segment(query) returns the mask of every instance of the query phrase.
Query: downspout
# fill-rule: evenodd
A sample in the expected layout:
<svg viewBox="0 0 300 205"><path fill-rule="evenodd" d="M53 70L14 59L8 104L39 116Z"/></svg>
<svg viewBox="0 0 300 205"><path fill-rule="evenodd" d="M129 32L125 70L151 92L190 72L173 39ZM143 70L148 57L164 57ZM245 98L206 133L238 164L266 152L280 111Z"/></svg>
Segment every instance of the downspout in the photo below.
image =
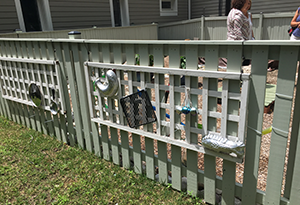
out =
<svg viewBox="0 0 300 205"><path fill-rule="evenodd" d="M121 0L120 2L120 6L121 18L122 26L130 26L129 11L128 0Z"/></svg>
<svg viewBox="0 0 300 205"><path fill-rule="evenodd" d="M112 27L116 27L115 26L114 11L113 0L109 0L110 6L111 21Z"/></svg>
<svg viewBox="0 0 300 205"><path fill-rule="evenodd" d="M20 28L22 31L22 32L26 32L26 29L24 20L22 10L21 5L19 0L15 0L15 4L17 13L18 20Z"/></svg>
<svg viewBox="0 0 300 205"><path fill-rule="evenodd" d="M191 18L191 0L188 0L188 20L192 19Z"/></svg>

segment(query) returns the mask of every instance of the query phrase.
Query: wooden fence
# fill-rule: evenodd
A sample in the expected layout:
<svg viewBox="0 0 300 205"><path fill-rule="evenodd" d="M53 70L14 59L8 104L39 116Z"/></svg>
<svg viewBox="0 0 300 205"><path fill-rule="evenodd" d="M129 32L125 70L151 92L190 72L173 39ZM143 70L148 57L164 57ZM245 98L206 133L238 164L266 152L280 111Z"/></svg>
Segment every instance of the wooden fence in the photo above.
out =
<svg viewBox="0 0 300 205"><path fill-rule="evenodd" d="M172 187L177 190L182 190L182 177L187 177L187 191L193 195L197 194L199 183L204 185L204 200L212 205L217 203L215 196L216 189L222 190L222 204L234 204L235 198L239 198L243 204L296 204L300 199L299 191L300 151L298 147L299 123L300 118L297 114L300 107L299 96L299 83L295 81L300 52L298 42L284 41L142 41L63 39L25 39L7 38L0 40L1 81L0 114L18 123L52 136L72 146L76 144L100 157L126 168L133 168L137 174L145 173L148 178L155 180L155 168L158 167L159 179L161 183L168 183L168 173L172 172ZM269 59L279 60L279 68L273 120L267 178L265 191L257 189L264 110L264 103L266 86L267 66ZM151 103L155 108L157 122L134 128L129 127L120 105L120 98L144 89L150 96ZM245 156L239 157L233 154L218 153L201 147L201 138L208 133L217 133L230 140L241 140L246 144ZM118 92L116 96L109 97L101 93L94 82L110 69L114 69L117 77ZM36 84L43 95L41 108L33 106L28 89L31 84ZM250 84L240 90L241 82L244 87L250 76L241 72L242 58L252 59ZM177 107L183 106L186 99L190 99L191 106L196 109L197 114L177 114ZM243 183L236 183L236 167L243 161ZM219 57L228 58L227 71L218 71ZM216 174L216 159L223 159L221 177ZM205 57L205 71L198 68L198 57ZM58 113L51 112L53 101L61 108ZM183 55L186 61L186 69L180 69ZM166 55L169 60L169 67L165 68ZM217 98L222 98L221 108L217 103ZM245 127L247 131L241 131L239 127ZM222 91L217 90L221 83ZM185 82L181 83L184 75Z"/></svg>
<svg viewBox="0 0 300 205"><path fill-rule="evenodd" d="M181 40L188 39L192 40L196 39L201 40L226 40L227 36L227 16L213 17L203 17L201 18L188 20L177 22L162 24L158 24L158 40ZM287 31L291 21L295 13L290 13L254 14L252 16L253 20L253 30L256 40L288 40L289 38Z"/></svg>
<svg viewBox="0 0 300 205"><path fill-rule="evenodd" d="M81 38L88 39L108 39L131 40L158 40L157 24L149 24L147 25L130 26L124 27L104 27L106 28L101 27L81 29L75 29L81 33ZM55 30L57 31L35 32L30 32L12 33L0 34L0 38L69 38L68 33L73 30Z"/></svg>

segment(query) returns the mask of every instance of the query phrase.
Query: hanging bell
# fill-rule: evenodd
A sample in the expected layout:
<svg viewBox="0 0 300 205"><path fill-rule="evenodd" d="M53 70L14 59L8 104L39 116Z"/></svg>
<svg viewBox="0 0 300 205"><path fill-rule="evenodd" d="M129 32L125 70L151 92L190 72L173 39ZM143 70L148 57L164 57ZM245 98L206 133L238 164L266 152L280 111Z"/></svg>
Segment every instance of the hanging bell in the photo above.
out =
<svg viewBox="0 0 300 205"><path fill-rule="evenodd" d="M182 108L182 113L185 114L189 114L191 110L189 107L185 106L183 107Z"/></svg>
<svg viewBox="0 0 300 205"><path fill-rule="evenodd" d="M176 113L180 115L182 112L182 106L176 106L175 109Z"/></svg>
<svg viewBox="0 0 300 205"><path fill-rule="evenodd" d="M197 108L193 107L190 109L190 113L194 116L198 114Z"/></svg>
<svg viewBox="0 0 300 205"><path fill-rule="evenodd" d="M28 91L29 95L29 99L30 99L34 106L39 107L43 106L42 105L43 99L43 95L40 90L38 85L34 84L36 83L31 83L29 86Z"/></svg>
<svg viewBox="0 0 300 205"><path fill-rule="evenodd" d="M56 115L57 114L59 110L59 106L58 105L55 101L51 101L50 108L51 113L54 115Z"/></svg>

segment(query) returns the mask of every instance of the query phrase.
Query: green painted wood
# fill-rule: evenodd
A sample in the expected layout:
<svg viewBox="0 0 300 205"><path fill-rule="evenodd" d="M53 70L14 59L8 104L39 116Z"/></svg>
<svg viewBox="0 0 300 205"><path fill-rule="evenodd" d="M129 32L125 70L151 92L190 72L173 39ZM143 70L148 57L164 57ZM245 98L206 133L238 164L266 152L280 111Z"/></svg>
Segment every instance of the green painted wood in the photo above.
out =
<svg viewBox="0 0 300 205"><path fill-rule="evenodd" d="M172 176L172 188L177 190L180 191L181 191L181 180L182 182L181 167L182 164L181 159L181 147L176 146L172 145L171 147L172 155L172 162L171 166Z"/></svg>
<svg viewBox="0 0 300 205"><path fill-rule="evenodd" d="M46 112L45 115L46 113L46 118L48 122L46 124L48 131L48 135L52 136L56 136L55 133L54 126L54 122L51 120L53 120L52 117L51 112Z"/></svg>
<svg viewBox="0 0 300 205"><path fill-rule="evenodd" d="M30 106L28 106L29 114L29 118L31 123L31 127L33 130L37 130L36 125L35 117L34 108Z"/></svg>
<svg viewBox="0 0 300 205"><path fill-rule="evenodd" d="M158 160L159 178L159 182L163 184L167 184L168 182L168 178L167 161L167 144L159 141L157 142L158 152Z"/></svg>
<svg viewBox="0 0 300 205"><path fill-rule="evenodd" d="M231 162L227 160L223 160L223 182L222 191L226 194L222 194L222 204L227 204L229 205L234 203L235 197L235 183L236 163ZM229 63L227 66L227 72L235 72L240 73L241 71L242 47L236 48L236 46L228 46L227 61L230 62L238 62L236 63ZM226 122L221 122L228 126L224 128L225 132L224 134L229 134L233 136L238 136L238 122L227 121L227 118L220 120L226 120ZM239 101L234 101L229 99L227 103L227 108L223 107L225 104L222 103L222 111L227 109L227 114L232 114L239 115ZM240 81L231 80L229 81L228 90L229 92L240 93ZM240 62L240 64L237 63Z"/></svg>
<svg viewBox="0 0 300 205"><path fill-rule="evenodd" d="M223 160L223 171L222 194L222 202L220 203L224 204L231 205L235 203L235 177L236 167L236 163Z"/></svg>
<svg viewBox="0 0 300 205"><path fill-rule="evenodd" d="M49 88L48 78L46 74L46 72L53 68L50 66L45 65L41 65L37 68L40 70L38 73L39 78L38 78L41 83L46 83L46 88L44 91L44 96L48 96L50 95L49 91L50 92L48 88ZM44 121L43 123L42 121L43 127L43 131L45 134L52 134L57 137L58 140L61 140L61 137L55 134L54 135L53 125L54 125L52 116L46 112L43 112L42 116L46 115ZM45 44L43 43L38 44L38 42L34 44L36 52L36 59L48 60L49 58L47 55ZM43 75L43 82L41 75ZM49 133L48 132L49 129Z"/></svg>
<svg viewBox="0 0 300 205"><path fill-rule="evenodd" d="M22 124L22 122L21 118L23 118L23 114L22 111L19 106L19 103L13 102L11 102L13 105L15 109L16 115L16 121L18 124Z"/></svg>
<svg viewBox="0 0 300 205"><path fill-rule="evenodd" d="M6 98L5 100L2 96L2 92L0 97L1 101L1 104L3 112L3 116L8 119L9 119L10 112L9 111L7 105Z"/></svg>
<svg viewBox="0 0 300 205"><path fill-rule="evenodd" d="M11 113L11 115L12 119L10 119L14 122L16 122L16 114L14 108L14 107L11 102L12 101L8 101L8 106Z"/></svg>
<svg viewBox="0 0 300 205"><path fill-rule="evenodd" d="M9 103L11 101L6 101L7 105L7 109L9 112L9 116L8 114L9 120L11 120L15 121L15 117L14 112L12 109L12 108ZM1 41L0 43L1 53L2 55L0 56L7 57L7 49L5 43L6 42ZM3 64L5 67L6 73L8 72L7 69L7 64L8 66L7 62L4 62ZM10 86L11 88L10 82L6 84L6 86ZM12 93L10 90L10 94Z"/></svg>
<svg viewBox="0 0 300 205"><path fill-rule="evenodd" d="M154 180L155 175L154 158L154 147L153 140L146 137L145 138L145 143L146 151L145 155L146 169L146 176L151 179Z"/></svg>
<svg viewBox="0 0 300 205"><path fill-rule="evenodd" d="M216 171L215 167L216 167L215 157L213 156L208 155L204 155L204 183L205 189L204 196L204 200L209 203L214 204L215 204L215 200L216 178Z"/></svg>
<svg viewBox="0 0 300 205"><path fill-rule="evenodd" d="M126 60L128 65L135 65L135 56L134 45L132 44L126 44L125 47L126 56Z"/></svg>
<svg viewBox="0 0 300 205"><path fill-rule="evenodd" d="M162 135L166 134L165 133L165 128L163 128L161 124L161 120L165 119L166 113L165 109L161 108L160 102L161 103L165 96L165 91L160 90L160 85L164 85L165 83L165 79L164 75L154 74L155 80L154 78L155 87L155 91L156 115L158 119L156 123L157 134ZM162 67L164 67L164 63L163 46L161 45L153 45L153 66Z"/></svg>
<svg viewBox="0 0 300 205"><path fill-rule="evenodd" d="M140 136L135 134L132 134L133 146L133 155L134 167L134 171L138 174L142 174L142 164L141 149L141 145Z"/></svg>
<svg viewBox="0 0 300 205"><path fill-rule="evenodd" d="M185 52L186 58L186 69L198 70L198 46L193 45L191 46L186 46ZM190 126L195 128L197 128L198 122L198 116L190 115L189 114ZM190 88L198 89L198 78L196 77L191 77L190 80ZM198 108L198 95L192 95L191 93L190 98L193 107ZM190 142L193 143L198 143L198 134L192 133L190 133Z"/></svg>
<svg viewBox="0 0 300 205"><path fill-rule="evenodd" d="M58 72L60 72L62 86L64 98L65 102L66 116L67 128L66 130L68 134L68 139L71 146L75 146L75 130L73 124L73 119L72 115L71 104L68 90L67 75L67 65L71 66L70 65L70 62L69 55L65 55L63 45L62 45L58 43L53 43L52 45L55 50L53 51L54 53L54 59L58 60L59 62L58 68Z"/></svg>
<svg viewBox="0 0 300 205"><path fill-rule="evenodd" d="M31 125L29 117L29 113L28 106L27 105L23 105L24 115L25 119L25 123L28 128L31 128Z"/></svg>
<svg viewBox="0 0 300 205"><path fill-rule="evenodd" d="M73 58L75 69L77 86L79 98L81 116L82 118L82 122L84 134L86 149L91 152L93 151L93 142L91 136L91 124L89 111L88 106L86 88L85 78L84 71L83 63L88 60L87 51L86 45L80 44L81 45L73 44L72 43Z"/></svg>
<svg viewBox="0 0 300 205"><path fill-rule="evenodd" d="M9 114L8 115L9 111L7 109L7 105L6 100L2 98L2 94L0 98L1 98L1 103L3 110L3 116L8 119L9 117L8 118Z"/></svg>
<svg viewBox="0 0 300 205"><path fill-rule="evenodd" d="M170 136L180 140L181 136L181 131L173 130L175 126L174 123L181 123L181 117L176 113L175 108L176 105L181 105L181 94L174 91L175 87L180 85L180 77L178 76L175 77L169 74L169 102L171 106L170 115L170 121L171 125L170 130ZM171 167L172 175L172 187L177 190L181 191L181 176L182 178L181 171L181 148L176 146L171 146L172 158L172 163ZM169 59L169 68L179 68L180 64L180 45L169 45L168 49ZM164 182L164 181L168 182L167 168L163 160L167 160L167 152L163 153L160 153L163 151L159 149L159 175L160 181ZM166 119L165 116L166 112L165 108L160 110L160 115L162 119ZM160 80L160 84L164 84L164 77L165 76L161 75ZM160 100L165 94L166 92L160 91ZM166 145L158 142L159 147L165 147L166 150ZM159 51L164 51L161 47ZM165 132L162 133L165 134Z"/></svg>
<svg viewBox="0 0 300 205"><path fill-rule="evenodd" d="M34 118L36 122L36 125L37 131L42 133L41 125L40 114L40 110L38 108L34 108L35 117Z"/></svg>
<svg viewBox="0 0 300 205"><path fill-rule="evenodd" d="M40 49L38 43L39 42L31 42L32 56L33 59L40 59ZM47 128L45 123L46 121L45 116L45 112L41 109L39 109L40 124L41 130L40 132L47 133ZM40 88L41 90L43 86L42 85L43 82L41 78L41 68L43 65L34 64L33 66L35 71L37 72L37 78L35 78L35 81L41 84ZM42 89L41 92L43 92ZM45 96L45 93L44 94Z"/></svg>
<svg viewBox="0 0 300 205"><path fill-rule="evenodd" d="M39 109L35 107L34 110L35 115L34 118L36 122L36 130L40 132L42 132L41 124L42 118L40 117L40 113ZM34 59L34 55L35 57L33 50L35 49L32 46L32 42L25 42L26 50L27 50L27 54L26 58L33 59ZM36 67L29 63L29 67L28 67L32 75L30 80L34 81L35 82L39 82L38 79L35 78L34 71L36 71Z"/></svg>
<svg viewBox="0 0 300 205"><path fill-rule="evenodd" d="M156 109L156 115L158 120L156 124L157 133L161 135L165 135L165 130L161 125L161 120L165 119L166 110L162 108L160 104L165 95L164 91L160 90L160 85L164 85L165 81L164 75L162 75L154 74L155 79L154 80ZM154 162L155 164L154 153L154 143L152 139L150 139L146 138L147 145L149 144L150 146L146 147L146 156L147 154L146 163L147 175L151 176L148 178L154 179L155 171ZM162 45L153 45L153 66L164 67L164 59L163 50L164 50ZM143 63L147 62L144 56L143 59ZM149 48L145 48L144 50L148 49Z"/></svg>
<svg viewBox="0 0 300 205"><path fill-rule="evenodd" d="M3 106L2 90L0 88L0 114L1 116L5 116L4 112L5 113ZM0 86L2 86L1 83Z"/></svg>
<svg viewBox="0 0 300 205"><path fill-rule="evenodd" d="M55 115L52 117L53 121L54 129L55 133L54 131L56 138L60 141L62 141L60 126L60 122L57 115Z"/></svg>
<svg viewBox="0 0 300 205"><path fill-rule="evenodd" d="M60 114L59 117L60 126L61 130L61 136L62 140L64 143L68 143L67 129L66 124L66 120L65 115Z"/></svg>
<svg viewBox="0 0 300 205"><path fill-rule="evenodd" d="M111 143L112 157L113 163L119 165L120 163L119 156L118 143L119 145L118 140L118 133L117 129L113 128L110 128L111 138Z"/></svg>
<svg viewBox="0 0 300 205"><path fill-rule="evenodd" d="M282 46L280 51L279 66L276 95L273 119L273 128L272 132L270 150L270 154L268 168L267 184L266 189L266 195L265 204L277 204L280 202L281 188L283 176L283 172L286 152L287 140L287 134L284 134L289 132L289 125L292 105L294 86L295 75L297 66L298 53L299 49L298 47L286 47ZM291 71L287 73L283 68L289 67ZM288 96L286 98L280 96L280 95Z"/></svg>
<svg viewBox="0 0 300 205"><path fill-rule="evenodd" d="M216 161L215 157L204 154L204 184L205 188L204 197L205 201L212 204L215 204L215 196L216 180L215 182L216 174ZM216 71L217 69L219 58L219 50L218 46L206 46L205 49L205 70L207 70ZM216 129L216 119L214 118L208 117L206 118L202 117L203 129L205 133L206 129L208 131L215 131ZM207 109L212 111L216 111L217 109L217 99L212 97L208 97L207 101L208 101ZM217 80L215 79L208 79L208 85L207 89L212 90L217 90L218 88Z"/></svg>
<svg viewBox="0 0 300 205"><path fill-rule="evenodd" d="M1 116L7 117L7 115L5 103L3 98L2 95L3 94L1 88L0 91L0 106L1 110L0 108L1 112Z"/></svg>
<svg viewBox="0 0 300 205"><path fill-rule="evenodd" d="M295 105L293 119L291 139L290 146L289 150L290 150L288 158L289 156L286 179L285 191L284 196L289 198L290 200L290 204L298 204L300 200L299 189L300 191L300 186L299 182L300 178L299 171L300 173L300 140L298 140L299 136L299 125L300 121L299 116L299 103L300 95L299 82L300 80L298 76L297 89L296 94Z"/></svg>
<svg viewBox="0 0 300 205"><path fill-rule="evenodd" d="M168 46L169 60L169 67L172 68L179 68L180 66L180 46L178 45L170 45ZM174 106L183 104L182 103L181 100L181 94L172 90L170 90L169 99L174 99ZM177 86L180 86L180 77L178 76L174 76L176 77L169 76L170 82L170 89L172 88L171 86L174 86L173 89ZM175 116L174 119L174 123L179 123L181 122L181 118L180 115L177 114L175 110L172 112L174 112L173 116ZM175 131L174 136L175 139L181 139L181 132L179 131L173 130ZM172 119L169 120L173 120L173 117Z"/></svg>
<svg viewBox="0 0 300 205"><path fill-rule="evenodd" d="M187 192L193 196L197 196L198 185L198 181L197 177L198 173L198 153L194 151L188 150L187 151Z"/></svg>
<svg viewBox="0 0 300 205"><path fill-rule="evenodd" d="M70 49L71 49L67 43L64 43L63 46L64 55L67 74L69 81L70 91L72 104L74 116L75 126L77 139L79 147L84 148L85 148L84 140L83 135L83 131L82 133L83 128L81 120L81 117L79 109L79 102L77 94L75 81L71 79L75 79L75 74L74 67L72 62L73 58L73 55L70 56ZM73 121L72 124L73 126Z"/></svg>
<svg viewBox="0 0 300 205"><path fill-rule="evenodd" d="M110 48L110 44L101 44L103 61L105 63L109 63L111 62L110 55L110 51L111 53Z"/></svg>
<svg viewBox="0 0 300 205"><path fill-rule="evenodd" d="M115 64L122 64L122 45L120 44L113 44L114 61Z"/></svg>
<svg viewBox="0 0 300 205"><path fill-rule="evenodd" d="M69 104L69 98L67 88L67 79L65 78L65 74L62 70L60 66L61 65L57 65L56 70L56 80L55 80L53 76L51 77L52 82L57 80L60 83L56 83L60 86L57 91L56 89L57 94L59 94L59 99L60 97L62 102L61 104L62 108L64 108L65 110L66 104L67 101ZM60 126L56 126L55 125L56 133L60 135L59 137L64 143L68 143L67 134L68 131L66 125L66 120L65 115L60 112L55 116L53 116L53 119L58 121L59 125ZM56 60L57 58L56 49L54 48L54 44L48 42L44 44L40 44L41 52L43 57L48 60ZM61 54L61 49L59 49L59 54ZM51 69L48 65L47 70ZM47 125L51 127L51 123Z"/></svg>
<svg viewBox="0 0 300 205"><path fill-rule="evenodd" d="M147 45L139 45L138 48L140 59L140 65L143 66L149 66L149 46ZM146 82L147 83L150 83L150 74L148 73L141 73L141 89L146 89L146 91L150 97L151 100L151 89L145 87ZM144 130L149 132L153 132L153 125L151 124L147 124L149 125L144 125L143 128ZM156 97L158 97L157 95Z"/></svg>
<svg viewBox="0 0 300 205"><path fill-rule="evenodd" d="M94 152L96 156L101 157L102 157L101 146L101 142L99 134L99 130L98 132L99 128L98 123L91 123L92 128L92 132L94 145Z"/></svg>
<svg viewBox="0 0 300 205"><path fill-rule="evenodd" d="M18 57L23 59L27 58L27 50L26 45L24 41L20 41L22 42L18 42L17 47ZM32 106L27 106L28 112L28 116L30 123L30 127L35 130L37 130L35 120L35 115ZM22 76L29 81L29 66L27 66L27 63L21 63L21 65L25 70L25 76ZM27 84L26 86L28 86ZM27 95L26 96L27 98Z"/></svg>
<svg viewBox="0 0 300 205"><path fill-rule="evenodd" d="M26 77L24 76L22 67L22 63L17 63L17 65L18 69L16 67L16 73L19 71L18 75L17 73L17 78L19 82L21 78L24 81L21 83L19 83L19 87L23 87L25 88L28 86L25 83L25 81ZM21 105L23 110L24 118L24 125L30 128L30 122L28 116L27 105ZM13 57L18 58L22 58L20 47L20 42L14 42L14 52ZM21 94L21 99L28 100L27 93L23 93L25 94Z"/></svg>
<svg viewBox="0 0 300 205"><path fill-rule="evenodd" d="M130 163L129 146L128 133L122 130L120 131L121 135L121 145L122 161L123 167L127 169L130 169Z"/></svg>
<svg viewBox="0 0 300 205"><path fill-rule="evenodd" d="M248 116L248 126L246 140L246 149L244 169L244 176L243 183L242 198L243 204L250 205L255 204L256 201L257 189L256 190L258 175L259 161L261 141L261 135L253 130L262 131L263 116L264 110L264 101L266 81L266 69L268 61L268 46L253 46L252 51L251 74L252 76L249 91Z"/></svg>
<svg viewBox="0 0 300 205"><path fill-rule="evenodd" d="M300 115L299 117L300 107L300 79L299 77L297 78L296 91L294 105L292 126L289 149L288 157L288 161L285 181L284 196L285 197L289 199L290 199L290 203L292 204L292 202L296 204L299 200L300 202L300 197L298 191L300 189L299 184L298 176L297 176L300 170L298 167L299 167L299 163L296 161L299 161L299 145L298 147L299 142L298 137L299 131ZM293 193L292 195L291 197L291 193ZM295 166L296 164L297 168Z"/></svg>
<svg viewBox="0 0 300 205"><path fill-rule="evenodd" d="M21 122L21 124L24 126L26 126L25 118L25 114L23 109L23 105L19 103L17 104L19 113L20 117L19 115Z"/></svg>
<svg viewBox="0 0 300 205"><path fill-rule="evenodd" d="M15 89L15 97L23 99L22 98L22 93L16 89L21 89L19 77L19 73L17 71L17 63L15 62L10 62L9 65L10 67L11 77L14 77L13 82L13 86ZM24 119L22 112L22 109L20 109L19 104L20 103L11 102L15 108L16 116L16 122L19 124L25 124ZM16 49L14 43L15 42L7 42L7 57L16 58Z"/></svg>
<svg viewBox="0 0 300 205"><path fill-rule="evenodd" d="M94 151L96 155L97 156L102 157L101 146L101 141L99 135L99 124L97 123L91 123L92 131L93 140L94 144ZM100 62L101 61L99 53L99 48L98 44L91 44L90 47L92 59L91 60L96 62ZM102 100L104 99L100 97L100 94L98 97L99 97L101 101ZM94 103L94 101L91 102ZM95 113L95 110L94 111Z"/></svg>
<svg viewBox="0 0 300 205"><path fill-rule="evenodd" d="M102 139L103 155L104 159L109 160L110 160L110 147L108 143L109 143L108 136L108 132L107 134L108 129L105 125L101 125L101 133ZM105 63L109 63L111 62L110 55L110 45L108 44L101 44L102 57L102 61ZM112 103L109 99L108 104L109 105L107 106L112 107ZM110 113L110 119L112 122L112 117Z"/></svg>
<svg viewBox="0 0 300 205"><path fill-rule="evenodd" d="M108 130L107 126L102 125L100 126L101 130L101 137L103 152L103 158L108 161L110 161L110 152L109 143L108 134Z"/></svg>

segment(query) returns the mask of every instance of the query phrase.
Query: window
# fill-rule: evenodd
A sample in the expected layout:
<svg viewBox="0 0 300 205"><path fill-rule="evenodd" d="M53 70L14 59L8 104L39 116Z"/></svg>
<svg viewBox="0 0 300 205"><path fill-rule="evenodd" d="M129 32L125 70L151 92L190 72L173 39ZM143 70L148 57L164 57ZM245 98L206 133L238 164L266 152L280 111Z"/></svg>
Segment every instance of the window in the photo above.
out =
<svg viewBox="0 0 300 205"><path fill-rule="evenodd" d="M160 16L176 16L178 15L177 6L177 1L179 0L160 0Z"/></svg>

